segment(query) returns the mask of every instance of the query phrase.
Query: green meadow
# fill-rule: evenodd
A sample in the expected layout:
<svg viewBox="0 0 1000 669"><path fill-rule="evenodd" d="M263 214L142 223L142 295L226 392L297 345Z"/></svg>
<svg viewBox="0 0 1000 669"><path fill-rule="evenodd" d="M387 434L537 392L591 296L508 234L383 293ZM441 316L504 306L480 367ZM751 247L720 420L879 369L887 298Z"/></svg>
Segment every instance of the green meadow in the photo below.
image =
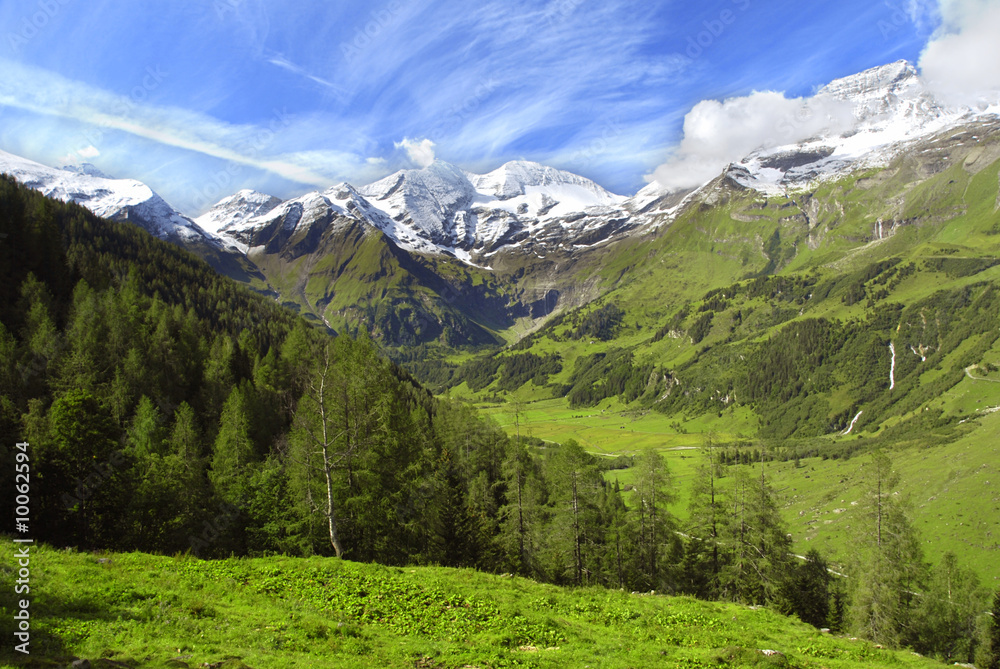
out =
<svg viewBox="0 0 1000 669"><path fill-rule="evenodd" d="M332 558L270 558L203 561L187 556L166 557L143 554L89 554L40 546L32 552L31 655L10 654L6 643L0 661L10 667L64 667L77 658L87 659L92 667L283 669L322 667L483 667L798 667L803 668L932 667L940 664L909 652L880 649L871 643L835 636L764 608L585 587L566 589L507 575L490 575L472 570L425 567L398 568L347 562ZM13 557L12 542L4 540L0 552L0 570L11 576ZM5 598L2 622L6 638L12 615Z"/></svg>

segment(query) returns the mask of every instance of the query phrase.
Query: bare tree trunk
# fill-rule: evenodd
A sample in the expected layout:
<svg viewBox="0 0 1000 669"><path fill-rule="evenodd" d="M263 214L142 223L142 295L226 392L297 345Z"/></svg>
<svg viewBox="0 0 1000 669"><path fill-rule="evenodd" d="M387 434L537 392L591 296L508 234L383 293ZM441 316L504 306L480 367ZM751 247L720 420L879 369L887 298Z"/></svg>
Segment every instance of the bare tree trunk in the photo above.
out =
<svg viewBox="0 0 1000 669"><path fill-rule="evenodd" d="M572 494L574 540L574 550L576 566L576 580L578 585L582 585L582 576L583 572L579 517L579 510L578 489L576 475L577 474L573 473Z"/></svg>

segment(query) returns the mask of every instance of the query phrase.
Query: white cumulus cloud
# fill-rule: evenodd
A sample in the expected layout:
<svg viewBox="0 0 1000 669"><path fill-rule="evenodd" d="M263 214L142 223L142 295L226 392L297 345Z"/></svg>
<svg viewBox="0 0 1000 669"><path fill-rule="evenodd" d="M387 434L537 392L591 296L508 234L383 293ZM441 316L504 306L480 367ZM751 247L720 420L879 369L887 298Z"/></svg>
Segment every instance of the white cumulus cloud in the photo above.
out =
<svg viewBox="0 0 1000 669"><path fill-rule="evenodd" d="M923 78L944 101L959 104L996 103L1000 100L1000 3L996 0L946 0L941 6L942 25L938 34L928 43L920 57L919 64Z"/></svg>
<svg viewBox="0 0 1000 669"><path fill-rule="evenodd" d="M406 150L409 159L421 167L426 167L433 163L435 159L435 154L434 149L435 143L429 139L415 140L408 138L404 138L401 142L393 142L396 149L402 148Z"/></svg>
<svg viewBox="0 0 1000 669"><path fill-rule="evenodd" d="M683 139L670 158L646 178L670 190L696 187L716 177L726 165L756 150L800 142L822 133L847 131L854 123L851 105L825 97L789 98L778 92L766 91L720 101L708 100L698 103L684 118Z"/></svg>
<svg viewBox="0 0 1000 669"><path fill-rule="evenodd" d="M77 153L81 158L86 159L92 159L97 157L100 155L100 151L92 145L90 145L77 151Z"/></svg>

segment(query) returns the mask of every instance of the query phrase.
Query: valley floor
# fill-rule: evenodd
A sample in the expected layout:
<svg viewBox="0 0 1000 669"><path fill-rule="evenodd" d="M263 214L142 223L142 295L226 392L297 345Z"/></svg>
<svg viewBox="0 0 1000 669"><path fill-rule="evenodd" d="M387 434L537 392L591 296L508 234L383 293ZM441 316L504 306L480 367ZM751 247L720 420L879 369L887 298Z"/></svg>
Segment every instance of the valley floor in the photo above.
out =
<svg viewBox="0 0 1000 669"><path fill-rule="evenodd" d="M984 380L968 379L940 399L941 408L957 415L977 416L968 433L951 443L937 446L901 448L890 453L901 478L901 493L909 499L914 524L921 534L926 559L935 564L948 550L959 555L963 564L976 572L987 589L1000 587L1000 426L1000 412L989 410L997 401L995 385ZM577 440L591 453L606 455L634 454L649 446L661 451L667 460L678 496L670 510L680 519L685 519L695 466L703 459L700 450L710 426L718 442L738 441L750 435L750 412L726 412L722 419L710 425L703 416L689 421L647 411L635 412L607 399L595 408L569 409L561 398L527 403L522 432L547 441ZM774 488L782 493L782 515L793 537L795 551L801 555L814 547L835 563L846 556L847 533L859 495L860 468L866 457L859 455L849 459L801 458L797 467L793 461L766 463ZM511 433L510 416L505 407L492 408L483 408ZM627 469L608 472L607 479L632 484L633 472ZM865 435L829 436L830 443L863 440Z"/></svg>

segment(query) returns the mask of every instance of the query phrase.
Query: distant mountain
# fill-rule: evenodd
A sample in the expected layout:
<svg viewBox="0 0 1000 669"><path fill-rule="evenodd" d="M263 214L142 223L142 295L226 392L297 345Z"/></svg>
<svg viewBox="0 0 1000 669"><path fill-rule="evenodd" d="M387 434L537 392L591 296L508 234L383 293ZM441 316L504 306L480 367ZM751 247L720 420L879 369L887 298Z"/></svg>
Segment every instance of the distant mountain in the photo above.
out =
<svg viewBox="0 0 1000 669"><path fill-rule="evenodd" d="M727 174L736 182L762 192L776 193L788 188L803 187L814 181L834 178L860 168L885 167L891 160L916 142L949 127L960 125L977 117L997 113L1000 108L982 110L965 107L949 107L937 101L914 67L906 61L900 61L833 81L819 90L814 100L835 104L839 102L849 105L856 122L844 133L815 137L800 143L779 146L755 152L730 166Z"/></svg>
<svg viewBox="0 0 1000 669"><path fill-rule="evenodd" d="M58 200L80 204L99 216L115 221L130 222L146 230L154 236L181 246L203 258L219 272L259 288L267 288L264 278L237 249L230 248L219 238L173 208L147 185L134 179L112 179L89 163L56 169L0 150L0 173L9 174L23 184Z"/></svg>
<svg viewBox="0 0 1000 669"><path fill-rule="evenodd" d="M345 183L284 201L252 191L242 191L223 200L196 220L205 228L216 231L228 248L240 250L267 278L268 285L284 302L336 329L351 328L363 323L389 347L438 340L453 345L498 343L497 333L510 328L520 319L538 323L560 305L579 304L597 295L590 280L577 287L574 274L557 275L558 258L577 254L630 228L626 198L611 193L583 177L530 162L511 162L485 175L475 175L439 160L423 170L403 170L360 189Z"/></svg>
<svg viewBox="0 0 1000 669"><path fill-rule="evenodd" d="M611 193L587 178L527 161L512 161L483 176L470 173L438 160L424 169L400 171L359 189L345 183L324 191L306 194L284 205L305 215L295 223L300 224L318 216L345 215L381 231L401 249L419 253L452 255L472 264L488 264L490 255L503 249L519 247L527 243L552 248L592 244L624 229L628 212L623 206L626 198ZM269 196L244 191L225 199L197 220L206 228L215 230L241 245L252 228L264 227L276 216L285 216Z"/></svg>
<svg viewBox="0 0 1000 669"><path fill-rule="evenodd" d="M53 198L83 205L99 216L113 220L133 222L161 239L184 243L201 242L213 244L217 241L191 220L171 207L147 185L133 179L110 179L90 164L60 169L53 168L4 152L0 150L0 172L10 174L20 182Z"/></svg>
<svg viewBox="0 0 1000 669"><path fill-rule="evenodd" d="M223 199L207 212L194 220L200 227L215 234L237 228L245 221L267 213L282 203L279 198L252 190L245 189Z"/></svg>

